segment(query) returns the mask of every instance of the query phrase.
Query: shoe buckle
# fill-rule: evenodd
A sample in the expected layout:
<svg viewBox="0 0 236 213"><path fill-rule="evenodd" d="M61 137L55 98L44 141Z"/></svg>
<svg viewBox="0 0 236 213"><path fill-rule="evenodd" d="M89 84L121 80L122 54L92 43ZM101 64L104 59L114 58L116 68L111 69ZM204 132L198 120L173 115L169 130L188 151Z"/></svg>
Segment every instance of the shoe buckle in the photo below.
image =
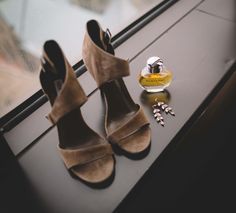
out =
<svg viewBox="0 0 236 213"><path fill-rule="evenodd" d="M104 33L104 39L107 44L109 44L111 39L112 35L109 29L107 28L105 32Z"/></svg>
<svg viewBox="0 0 236 213"><path fill-rule="evenodd" d="M46 60L43 56L40 60L41 62L42 71L45 72L47 71L45 70L49 70L55 73L56 73L56 70L53 64L50 64L47 60L47 58Z"/></svg>

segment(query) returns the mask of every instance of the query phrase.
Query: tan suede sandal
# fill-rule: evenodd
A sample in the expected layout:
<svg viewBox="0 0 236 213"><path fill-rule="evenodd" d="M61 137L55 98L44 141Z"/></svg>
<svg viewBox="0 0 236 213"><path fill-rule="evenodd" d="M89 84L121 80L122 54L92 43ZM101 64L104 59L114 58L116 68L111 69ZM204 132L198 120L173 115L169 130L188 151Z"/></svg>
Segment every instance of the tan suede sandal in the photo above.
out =
<svg viewBox="0 0 236 213"><path fill-rule="evenodd" d="M58 148L64 162L68 170L85 182L90 183L101 183L110 177L114 171L114 158L111 146L108 142L89 127L85 122L81 114L80 107L87 101L87 97L78 82L72 68L68 62L59 46L55 41L51 40L44 43L44 50L42 60L42 69L40 73L40 80L43 90L47 95L52 106L52 109L48 117L52 123L57 125L59 137L59 143Z"/></svg>
<svg viewBox="0 0 236 213"><path fill-rule="evenodd" d="M113 144L117 145L123 152L130 154L136 154L141 153L150 147L151 133L148 120L145 115L141 107L132 100L123 80L121 77L128 76L130 72L128 61L115 57L113 49L110 42L110 31L104 32L99 25L97 21L93 20L87 21L87 30L84 38L83 49L83 60L88 70L94 78L104 97L106 106L105 124L105 128L108 140Z"/></svg>

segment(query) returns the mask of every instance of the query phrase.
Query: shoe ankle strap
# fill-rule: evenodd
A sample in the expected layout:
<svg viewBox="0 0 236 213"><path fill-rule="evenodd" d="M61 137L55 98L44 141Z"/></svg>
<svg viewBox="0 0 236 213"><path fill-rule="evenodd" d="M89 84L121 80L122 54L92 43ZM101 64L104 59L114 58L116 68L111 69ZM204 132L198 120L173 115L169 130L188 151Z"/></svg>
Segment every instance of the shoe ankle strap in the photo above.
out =
<svg viewBox="0 0 236 213"><path fill-rule="evenodd" d="M111 34L109 30L105 31L102 30L99 25L96 21L93 20L87 23L93 23L91 24L87 24L87 30L85 34L83 45L83 50L82 52L83 60L88 70L92 75L97 83L98 87L105 83L119 78L127 76L130 74L129 65L128 61L114 56L114 55L103 49L102 49L98 43L102 43L102 45L111 46L110 42ZM96 30L100 32L93 32Z"/></svg>
<svg viewBox="0 0 236 213"><path fill-rule="evenodd" d="M64 116L73 110L77 108L82 106L87 100L87 97L78 81L77 80L75 75L74 72L70 66L69 65L66 75L65 80L59 93L53 104L51 112L48 114L47 118L54 124L55 124Z"/></svg>
<svg viewBox="0 0 236 213"><path fill-rule="evenodd" d="M87 101L87 97L82 88L77 80L73 69L67 60L59 46L55 41L48 41L48 44L54 44L54 51L60 53L61 57L59 58L54 58L47 54L47 49L44 49L43 53L42 62L42 69L40 73L40 81L44 92L47 96L52 106L51 112L49 113L47 117L52 123L52 124L56 124L61 118L76 108L81 106ZM60 79L54 79L51 74L54 73L55 75L58 71L54 64L55 64L55 59L58 63L58 59L62 61L62 66L60 66L60 72L62 74L57 77Z"/></svg>

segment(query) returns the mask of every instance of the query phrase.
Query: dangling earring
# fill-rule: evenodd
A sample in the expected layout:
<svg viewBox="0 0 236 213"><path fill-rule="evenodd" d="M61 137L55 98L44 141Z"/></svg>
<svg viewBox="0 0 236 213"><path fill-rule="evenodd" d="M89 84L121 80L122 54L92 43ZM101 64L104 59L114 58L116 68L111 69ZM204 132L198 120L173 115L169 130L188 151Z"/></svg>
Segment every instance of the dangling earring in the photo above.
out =
<svg viewBox="0 0 236 213"><path fill-rule="evenodd" d="M175 116L175 114L173 110L173 109L163 102L158 102L157 97L155 100L156 103L153 105L152 106L153 110L153 114L156 121L163 126L165 125L163 116L162 116L161 112L165 112L167 114L171 114L169 115Z"/></svg>

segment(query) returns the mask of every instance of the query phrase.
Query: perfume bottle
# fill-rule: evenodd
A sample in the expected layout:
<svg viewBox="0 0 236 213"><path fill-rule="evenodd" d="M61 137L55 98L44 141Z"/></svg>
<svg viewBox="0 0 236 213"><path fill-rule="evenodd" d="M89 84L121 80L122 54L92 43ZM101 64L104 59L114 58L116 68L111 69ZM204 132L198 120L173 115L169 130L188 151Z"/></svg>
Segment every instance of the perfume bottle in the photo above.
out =
<svg viewBox="0 0 236 213"><path fill-rule="evenodd" d="M165 88L169 86L172 80L172 73L168 70L166 68L163 64L163 61L158 57L154 56L149 58L146 65L142 70L139 76L139 83L142 88L148 92L160 92L164 90Z"/></svg>

